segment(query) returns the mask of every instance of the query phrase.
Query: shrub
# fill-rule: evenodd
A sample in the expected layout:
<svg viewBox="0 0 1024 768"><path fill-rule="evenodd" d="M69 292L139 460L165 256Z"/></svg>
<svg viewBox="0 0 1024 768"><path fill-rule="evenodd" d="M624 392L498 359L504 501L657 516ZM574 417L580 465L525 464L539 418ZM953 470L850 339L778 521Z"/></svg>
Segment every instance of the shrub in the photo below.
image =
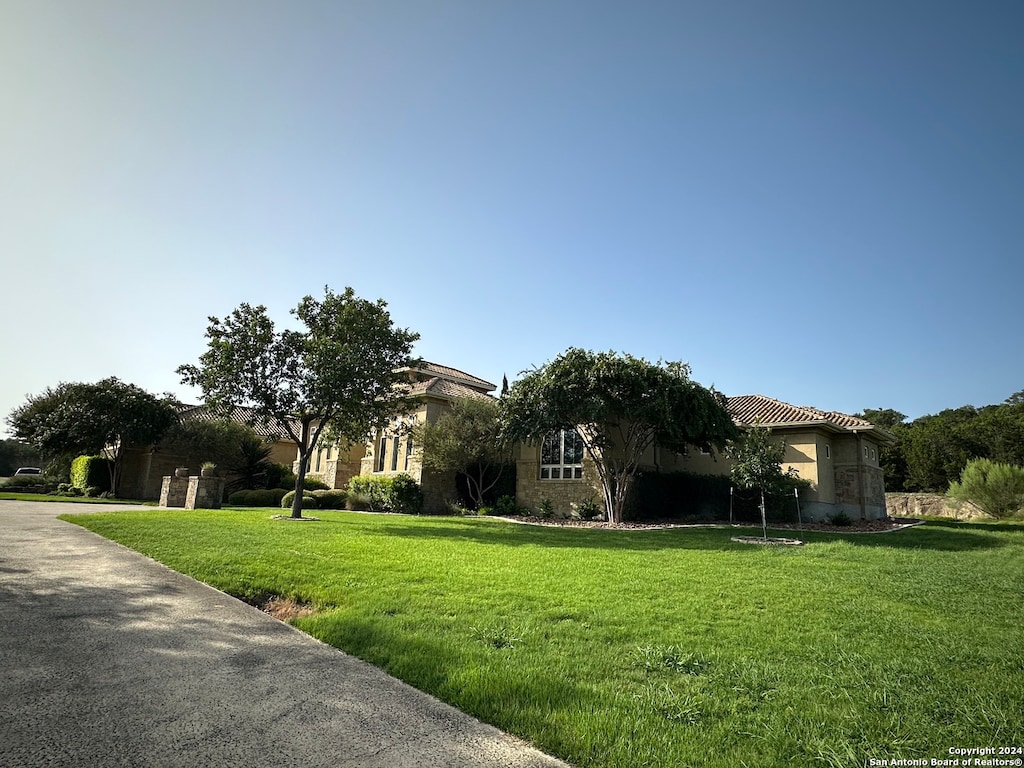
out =
<svg viewBox="0 0 1024 768"><path fill-rule="evenodd" d="M93 486L98 488L102 491L110 490L110 461L100 456L92 456L82 455L74 459L71 464L70 477L71 485L83 489Z"/></svg>
<svg viewBox="0 0 1024 768"><path fill-rule="evenodd" d="M336 510L345 509L347 498L347 492L343 490L328 489L326 490L317 490L312 492L313 497L317 500L318 508Z"/></svg>
<svg viewBox="0 0 1024 768"><path fill-rule="evenodd" d="M554 505L551 499L545 498L539 504L537 512L538 516L545 519L553 517L554 513Z"/></svg>
<svg viewBox="0 0 1024 768"><path fill-rule="evenodd" d="M599 518L602 514L602 509L592 498L577 505L576 511L581 520L591 520Z"/></svg>
<svg viewBox="0 0 1024 768"><path fill-rule="evenodd" d="M84 496L90 498L99 498L103 490L98 486L86 486L84 489Z"/></svg>
<svg viewBox="0 0 1024 768"><path fill-rule="evenodd" d="M514 517L518 515L524 516L531 514L535 511L516 503L515 496L503 496L498 501L493 508L489 508L486 512L481 511L480 514L493 515L498 515L501 517Z"/></svg>
<svg viewBox="0 0 1024 768"><path fill-rule="evenodd" d="M411 476L404 474L389 476L369 476L363 475L352 477L349 483L348 493L361 501L365 499L370 510L414 514L420 513L423 505L423 495L419 485ZM358 507L348 507L353 510Z"/></svg>
<svg viewBox="0 0 1024 768"><path fill-rule="evenodd" d="M371 509L371 501L369 495L364 493L349 490L346 497L345 508L352 511L367 511Z"/></svg>
<svg viewBox="0 0 1024 768"><path fill-rule="evenodd" d="M302 493L301 509L318 509L317 501L310 493ZM291 509L295 496L295 491L288 491L282 498L280 502L280 507L284 509Z"/></svg>
<svg viewBox="0 0 1024 768"><path fill-rule="evenodd" d="M1024 468L985 459L975 459L968 462L961 474L960 480L951 482L947 495L956 502L971 501L985 512L997 518L1007 517L1024 509Z"/></svg>
<svg viewBox="0 0 1024 768"><path fill-rule="evenodd" d="M280 488L286 491L294 489L296 480L296 476L287 465L281 464L271 464L266 470L266 484L268 489L275 489Z"/></svg>
<svg viewBox="0 0 1024 768"><path fill-rule="evenodd" d="M445 505L446 514L454 516L462 516L473 515L472 511L461 504L460 500L454 499L449 499L445 501ZM477 512L480 514L488 514L484 510L489 508L483 507Z"/></svg>
<svg viewBox="0 0 1024 768"><path fill-rule="evenodd" d="M318 478L314 477L310 477L306 476L303 481L303 488L307 491L326 490L330 490L330 487L325 482ZM292 487L294 487L294 479L293 483Z"/></svg>
<svg viewBox="0 0 1024 768"><path fill-rule="evenodd" d="M838 527L847 527L852 525L853 520L844 512L839 512L830 516L828 519L831 524Z"/></svg>

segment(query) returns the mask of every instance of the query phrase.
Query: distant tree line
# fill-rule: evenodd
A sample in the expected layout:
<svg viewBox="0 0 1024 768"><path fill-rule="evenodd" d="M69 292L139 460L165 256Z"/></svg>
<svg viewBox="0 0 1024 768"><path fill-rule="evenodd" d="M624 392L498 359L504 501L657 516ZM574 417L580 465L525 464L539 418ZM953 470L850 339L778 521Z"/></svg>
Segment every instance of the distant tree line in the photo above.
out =
<svg viewBox="0 0 1024 768"><path fill-rule="evenodd" d="M865 409L861 416L893 434L897 441L894 446L882 449L880 459L885 475L886 489L890 491L921 491L945 493L952 482L958 481L968 462L973 459L988 459L995 462L1024 467L1024 390L1014 394L1001 404L981 407L967 406L946 410L908 422L905 415L892 409Z"/></svg>

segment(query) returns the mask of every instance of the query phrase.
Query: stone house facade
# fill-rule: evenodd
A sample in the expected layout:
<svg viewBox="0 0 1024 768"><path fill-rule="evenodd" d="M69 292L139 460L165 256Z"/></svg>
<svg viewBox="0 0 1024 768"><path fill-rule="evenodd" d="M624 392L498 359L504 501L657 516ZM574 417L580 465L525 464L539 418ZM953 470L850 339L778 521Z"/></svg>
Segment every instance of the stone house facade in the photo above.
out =
<svg viewBox="0 0 1024 768"><path fill-rule="evenodd" d="M408 396L415 405L408 413L394 418L385 428L376 431L364 445L322 445L312 452L307 475L322 480L331 488L345 488L352 476L362 475L386 477L406 473L419 483L424 495L424 511L430 513L444 512L446 501L456 497L456 478L454 472L441 473L423 466L421 448L415 442L412 432L417 423L432 423L457 400L462 398L493 399L489 393L497 388L494 384L455 368L425 361L404 370L409 378Z"/></svg>
<svg viewBox="0 0 1024 768"><path fill-rule="evenodd" d="M728 409L738 427L748 428L756 423L771 429L775 438L786 443L783 469L793 468L811 486L801 494L801 511L806 520L823 520L842 511L852 519L877 519L886 517L884 482L879 460L880 447L894 443L893 436L864 420L847 414L791 405L759 394L728 398ZM592 460L585 455L578 437L570 430L549 434L544 440L520 445L515 449L517 503L536 509L547 498L559 515L572 515L581 503L602 500L600 483ZM684 471L697 474L728 475L732 466L727 456L695 449L683 455L653 446L647 451L641 463L641 469L667 472Z"/></svg>

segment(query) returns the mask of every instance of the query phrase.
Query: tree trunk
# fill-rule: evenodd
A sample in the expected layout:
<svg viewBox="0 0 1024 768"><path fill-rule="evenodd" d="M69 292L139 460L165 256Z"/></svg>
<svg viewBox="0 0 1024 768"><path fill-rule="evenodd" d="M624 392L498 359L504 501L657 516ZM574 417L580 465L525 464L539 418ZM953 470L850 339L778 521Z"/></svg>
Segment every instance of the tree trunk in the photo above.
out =
<svg viewBox="0 0 1024 768"><path fill-rule="evenodd" d="M303 420L301 432L301 444L299 447L299 463L298 470L296 474L295 495L292 505L291 514L292 519L302 519L302 507L304 488L304 482L306 474L307 459L311 450L308 444L309 432L309 422Z"/></svg>

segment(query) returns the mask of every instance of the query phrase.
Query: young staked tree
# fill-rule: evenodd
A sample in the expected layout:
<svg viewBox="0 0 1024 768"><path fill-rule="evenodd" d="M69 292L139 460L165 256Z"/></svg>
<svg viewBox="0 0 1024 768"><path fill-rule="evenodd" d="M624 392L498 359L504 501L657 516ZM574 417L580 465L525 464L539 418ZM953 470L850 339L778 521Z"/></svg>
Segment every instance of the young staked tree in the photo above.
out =
<svg viewBox="0 0 1024 768"><path fill-rule="evenodd" d="M222 320L212 316L207 331L208 347L197 365L182 365L178 370L183 382L200 388L207 402L214 407L248 406L260 421L281 427L296 445L299 459L292 518L300 518L303 486L309 454L321 438L362 444L371 430L405 409L405 377L397 370L410 364L411 345L420 337L415 332L395 327L383 299L373 302L357 297L350 287L339 295L326 288L322 301L306 295L291 313L301 322L303 329L276 331L265 307L242 304Z"/></svg>
<svg viewBox="0 0 1024 768"><path fill-rule="evenodd" d="M624 506L644 453L654 445L681 453L689 446L721 450L738 435L722 395L691 380L689 366L681 362L653 363L630 355L570 348L545 366L525 374L501 401L506 440L540 439L551 430L576 429L594 465L602 487L607 520L621 523Z"/></svg>
<svg viewBox="0 0 1024 768"><path fill-rule="evenodd" d="M786 447L784 442L772 440L771 429L756 423L745 432L741 438L730 445L729 455L733 463L730 473L733 484L738 487L750 490L758 490L761 494L760 510L764 535L767 539L766 512L764 494L780 493L793 487L793 482L797 476L796 470L792 468L786 471L781 470Z"/></svg>
<svg viewBox="0 0 1024 768"><path fill-rule="evenodd" d="M110 460L109 466L111 491L115 496L119 490L125 447L156 442L177 420L176 402L169 396L157 397L134 385L111 377L96 383L63 383L29 399L9 415L8 423L16 437L23 439L48 458L75 453L82 454L99 454Z"/></svg>
<svg viewBox="0 0 1024 768"><path fill-rule="evenodd" d="M987 459L975 459L968 462L962 473L959 481L953 481L948 490L947 495L956 502L972 502L985 512L997 518L1004 518L1024 510L1024 467L995 462Z"/></svg>
<svg viewBox="0 0 1024 768"><path fill-rule="evenodd" d="M442 472L459 472L465 474L470 494L477 508L484 505L484 496L500 479L504 465L511 459L511 452L503 439L497 401L492 399L463 398L455 401L449 409L442 413L434 423L423 423L416 426L413 433L414 440L420 445L424 466Z"/></svg>

